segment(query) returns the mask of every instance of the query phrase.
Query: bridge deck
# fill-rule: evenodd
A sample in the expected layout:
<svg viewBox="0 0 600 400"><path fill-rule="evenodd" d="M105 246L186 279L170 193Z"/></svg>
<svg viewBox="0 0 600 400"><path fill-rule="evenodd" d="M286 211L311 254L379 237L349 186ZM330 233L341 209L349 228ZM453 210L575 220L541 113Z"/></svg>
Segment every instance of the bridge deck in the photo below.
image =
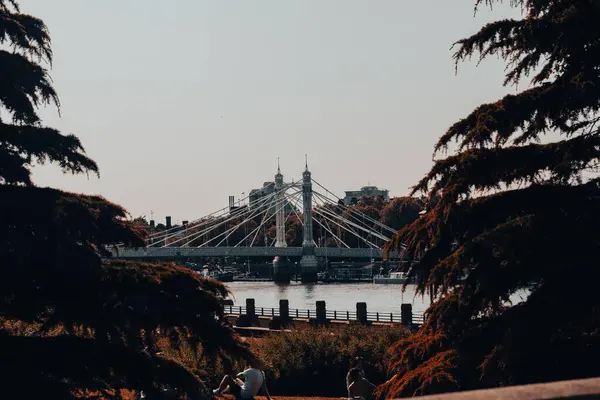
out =
<svg viewBox="0 0 600 400"><path fill-rule="evenodd" d="M147 258L159 259L163 258L188 257L271 257L279 256L284 257L302 257L302 247L201 247L197 248L187 247L166 247L164 248L140 248L136 249L128 248L121 248L113 252L114 257L142 259ZM316 257L324 257L354 259L382 259L383 255L381 250L377 249L359 248L327 248L322 247L314 249ZM397 258L397 252L390 252L390 258Z"/></svg>

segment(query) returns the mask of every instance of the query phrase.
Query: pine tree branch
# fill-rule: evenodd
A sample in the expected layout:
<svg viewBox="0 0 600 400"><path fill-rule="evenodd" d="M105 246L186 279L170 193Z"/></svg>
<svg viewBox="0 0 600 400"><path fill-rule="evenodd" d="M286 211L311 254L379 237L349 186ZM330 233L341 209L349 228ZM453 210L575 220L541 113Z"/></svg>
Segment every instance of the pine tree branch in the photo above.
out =
<svg viewBox="0 0 600 400"><path fill-rule="evenodd" d="M29 169L34 161L41 164L48 162L58 164L64 172L79 173L94 172L98 175L98 168L95 162L85 156L85 151L79 139L73 135L64 136L54 129L50 128L26 125L12 125L0 123L0 141L5 152L0 152L0 176L6 183L17 184L31 184Z"/></svg>
<svg viewBox="0 0 600 400"><path fill-rule="evenodd" d="M595 119L600 109L600 79L592 76L586 77L579 76L544 85L523 92L518 95L508 95L496 103L485 104L479 107L466 118L453 125L440 139L436 145L435 152L446 149L452 141L458 142L461 150L474 147L501 147L514 137L515 144L522 144L539 139L540 135L553 131L565 134L569 136L581 131L589 121Z"/></svg>
<svg viewBox="0 0 600 400"><path fill-rule="evenodd" d="M2 4L0 6L0 44L10 44L12 48L25 54L33 56L51 63L53 54L50 46L51 42L48 30L42 20L32 16L18 13L18 6L14 13ZM16 2L11 3L16 7Z"/></svg>
<svg viewBox="0 0 600 400"><path fill-rule="evenodd" d="M197 376L175 361L152 355L123 345L105 344L92 339L66 335L52 336L4 336L0 330L0 351L9 362L3 363L4 368L0 368L6 382L22 382L26 376L27 386L7 384L3 390L4 395L13 398L22 397L24 392L28 398L48 398L75 399L81 389L103 393L107 397L117 389L143 390L150 395L162 395L160 388L167 385L178 389L179 393L187 395L191 399L210 398L209 392Z"/></svg>
<svg viewBox="0 0 600 400"><path fill-rule="evenodd" d="M0 81L0 105L4 106L12 115L14 122L30 125L36 124L40 122L39 116L37 115L36 108L43 105L54 104L59 107L59 100L46 70L37 64L29 60L23 55L16 53L10 53L4 50L0 50L0 74L3 78Z"/></svg>
<svg viewBox="0 0 600 400"><path fill-rule="evenodd" d="M5 11L7 12L11 10L11 6L13 11L20 12L20 9L17 0L0 0L0 11Z"/></svg>
<svg viewBox="0 0 600 400"><path fill-rule="evenodd" d="M594 131L588 134L553 143L506 147L501 149L497 148L472 148L458 154L436 162L430 172L414 187L414 191L443 190L452 196L454 200L469 197L475 192L485 192L515 185L539 183L563 184L580 179L581 170L597 163L600 158L600 136Z"/></svg>
<svg viewBox="0 0 600 400"><path fill-rule="evenodd" d="M457 203L441 198L435 208L430 211L413 223L400 230L386 246L386 250L398 249L401 243L407 246L405 255L410 259L420 259L418 264L414 264L406 271L416 279L417 288L422 294L433 287L437 293L446 293L453 288L459 276L470 271L474 263L487 264L497 259L501 261L506 259L496 257L497 253L485 248L478 252L479 246L488 243L498 243L498 240L487 236L499 229L501 233L507 224L516 224L516 229L528 219L539 214L544 217L571 212L575 221L583 218L587 221L595 221L595 214L584 216L577 214L594 208L600 197L600 177L581 185L533 185L527 188L505 191L492 195L462 201ZM521 238L521 243L532 243L533 238ZM491 258L481 259L487 255L496 254ZM515 282L513 286L502 287L522 287ZM524 275L525 279L531 281L531 277ZM545 206L540 211L540 204ZM585 227L579 226L580 231Z"/></svg>
<svg viewBox="0 0 600 400"><path fill-rule="evenodd" d="M428 193L427 213L399 231L385 249L399 248L402 242L410 264L403 264L405 272L416 279L416 292L430 295L435 300L426 313L426 321L417 334L399 343L391 352L393 379L384 386L389 396L409 395L594 376L600 369L590 367L600 354L599 316L596 288L600 273L595 261L600 250L600 239L597 228L600 223L600 178L583 177L584 170L599 166L600 64L600 2L593 0L553 1L513 0L511 6L522 7L522 20L501 20L484 26L479 32L457 43L456 62L478 53L481 59L498 54L507 64L505 85L530 76L533 87L516 95L508 95L494 103L481 105L464 119L453 125L439 140L434 151L446 150L451 142L457 142L458 153L438 162L414 190ZM542 135L551 132L562 136L559 142L540 144ZM523 289L524 300L514 305L509 300ZM496 0L477 0L476 6L496 4ZM459 287L458 276L469 274Z"/></svg>

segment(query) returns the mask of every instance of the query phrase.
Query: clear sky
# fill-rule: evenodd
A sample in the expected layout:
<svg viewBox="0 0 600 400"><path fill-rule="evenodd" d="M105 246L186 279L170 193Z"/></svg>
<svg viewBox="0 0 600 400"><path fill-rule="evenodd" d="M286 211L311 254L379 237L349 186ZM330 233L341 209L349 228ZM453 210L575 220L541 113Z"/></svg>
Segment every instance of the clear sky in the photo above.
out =
<svg viewBox="0 0 600 400"><path fill-rule="evenodd" d="M50 27L55 55L52 76L62 102L61 116L52 108L42 112L46 124L80 137L89 155L100 164L101 177L64 176L57 167L36 167L34 178L38 185L101 195L126 207L134 217L153 213L158 221L171 214L174 222L196 218L226 206L229 194L237 197L273 178L279 156L285 180L300 179L306 152L313 177L340 196L369 183L389 189L392 196L404 195L431 168L433 143L448 127L482 102L494 100L508 91L501 87L503 64L493 59L476 68L475 61L462 65L456 76L450 48L453 42L473 32L488 20L517 13L505 6L473 16L473 0L253 0L184 0L172 1L140 0L21 0L22 10L43 18Z"/></svg>

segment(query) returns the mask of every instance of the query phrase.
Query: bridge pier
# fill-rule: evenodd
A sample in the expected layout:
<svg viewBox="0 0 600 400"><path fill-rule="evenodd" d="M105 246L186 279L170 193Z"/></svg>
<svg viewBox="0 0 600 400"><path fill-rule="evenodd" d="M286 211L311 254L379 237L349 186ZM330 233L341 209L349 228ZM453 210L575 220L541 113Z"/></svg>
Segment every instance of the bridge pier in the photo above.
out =
<svg viewBox="0 0 600 400"><path fill-rule="evenodd" d="M303 255L299 263L300 267L300 274L302 283L316 283L318 280L318 260L314 254L309 254L305 253L303 248Z"/></svg>
<svg viewBox="0 0 600 400"><path fill-rule="evenodd" d="M291 277L293 273L292 266L288 261L281 257L276 256L273 261L273 279L275 283L289 284L291 280Z"/></svg>

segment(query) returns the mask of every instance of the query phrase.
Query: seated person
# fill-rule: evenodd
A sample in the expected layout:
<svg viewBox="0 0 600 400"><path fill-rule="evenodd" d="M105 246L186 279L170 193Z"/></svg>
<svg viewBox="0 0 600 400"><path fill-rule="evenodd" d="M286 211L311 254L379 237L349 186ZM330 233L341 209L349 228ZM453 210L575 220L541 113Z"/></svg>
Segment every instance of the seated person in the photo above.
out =
<svg viewBox="0 0 600 400"><path fill-rule="evenodd" d="M264 373L259 368L258 362L254 360L247 362L247 368L237 375L235 380L229 374L224 377L219 387L212 392L216 396L220 396L228 388L237 400L253 400L262 388L266 395L267 399L270 400L270 396L266 387L266 383ZM243 378L242 382L239 378Z"/></svg>
<svg viewBox="0 0 600 400"><path fill-rule="evenodd" d="M351 362L349 371L355 368L360 370L362 378L366 378L364 371L364 365L363 358L358 356L351 361ZM347 389L349 387L351 383L350 376L350 372L348 372L346 378L346 385Z"/></svg>
<svg viewBox="0 0 600 400"><path fill-rule="evenodd" d="M375 389L375 385L371 383L362 376L361 372L358 368L354 368L349 371L349 376L350 384L348 387L349 398L362 398L366 400L370 400L373 399L373 393Z"/></svg>

